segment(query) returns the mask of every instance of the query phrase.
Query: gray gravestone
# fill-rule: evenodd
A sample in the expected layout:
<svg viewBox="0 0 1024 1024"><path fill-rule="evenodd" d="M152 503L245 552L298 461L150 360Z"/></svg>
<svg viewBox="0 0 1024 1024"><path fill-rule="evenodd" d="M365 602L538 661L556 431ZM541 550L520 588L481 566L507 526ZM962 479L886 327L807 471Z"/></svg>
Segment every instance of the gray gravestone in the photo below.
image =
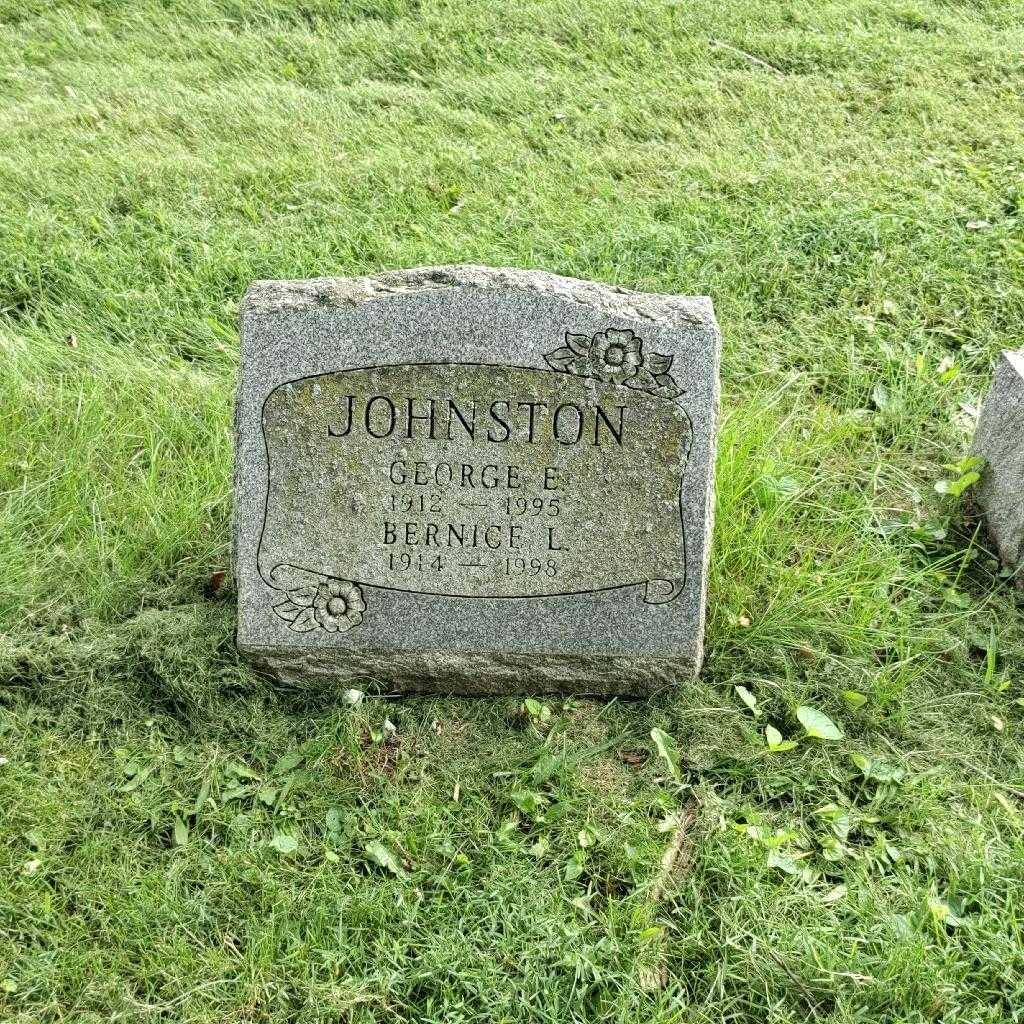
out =
<svg viewBox="0 0 1024 1024"><path fill-rule="evenodd" d="M985 457L987 462L976 492L978 502L984 512L990 534L1004 564L1018 571L1017 583L1024 588L1024 350L1003 352L997 364L992 385L979 417L974 447L976 453Z"/></svg>
<svg viewBox="0 0 1024 1024"><path fill-rule="evenodd" d="M243 303L241 376L236 415L235 538L239 648L257 664L284 679L355 679L381 690L481 693L532 692L644 693L695 674L701 665L707 565L711 532L720 339L709 299L644 294L536 272L467 266L391 272L368 278L253 283Z"/></svg>

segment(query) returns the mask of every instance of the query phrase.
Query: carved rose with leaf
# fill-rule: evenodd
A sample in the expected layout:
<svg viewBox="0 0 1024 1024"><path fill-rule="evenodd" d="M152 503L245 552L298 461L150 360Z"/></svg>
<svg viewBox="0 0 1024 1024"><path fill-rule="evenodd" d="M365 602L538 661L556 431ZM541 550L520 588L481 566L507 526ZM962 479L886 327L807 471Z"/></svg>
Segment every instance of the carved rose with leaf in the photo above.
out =
<svg viewBox="0 0 1024 1024"><path fill-rule="evenodd" d="M297 632L308 632L318 628L331 632L344 632L359 624L366 607L361 588L351 581L323 577L322 582L288 590L288 600L274 606L274 611L289 624L289 628Z"/></svg>
<svg viewBox="0 0 1024 1024"><path fill-rule="evenodd" d="M670 373L673 356L644 351L644 342L631 329L607 329L591 336L566 332L564 345L544 355L546 362L555 370L610 383L620 384L658 397L673 401L684 393Z"/></svg>

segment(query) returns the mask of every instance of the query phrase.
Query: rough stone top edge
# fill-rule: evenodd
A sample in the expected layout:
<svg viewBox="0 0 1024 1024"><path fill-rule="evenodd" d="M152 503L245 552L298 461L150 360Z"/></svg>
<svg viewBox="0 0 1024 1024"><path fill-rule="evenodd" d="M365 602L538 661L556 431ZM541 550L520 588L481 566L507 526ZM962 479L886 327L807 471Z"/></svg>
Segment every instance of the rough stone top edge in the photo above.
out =
<svg viewBox="0 0 1024 1024"><path fill-rule="evenodd" d="M389 296L459 287L492 290L518 289L544 293L612 313L678 326L690 325L716 328L711 298L704 296L679 296L640 292L620 287L561 276L542 271L492 267L466 264L387 271L371 276L352 278L317 278L305 280L259 280L250 285L241 304L241 319L255 315L357 306L367 301L385 299Z"/></svg>

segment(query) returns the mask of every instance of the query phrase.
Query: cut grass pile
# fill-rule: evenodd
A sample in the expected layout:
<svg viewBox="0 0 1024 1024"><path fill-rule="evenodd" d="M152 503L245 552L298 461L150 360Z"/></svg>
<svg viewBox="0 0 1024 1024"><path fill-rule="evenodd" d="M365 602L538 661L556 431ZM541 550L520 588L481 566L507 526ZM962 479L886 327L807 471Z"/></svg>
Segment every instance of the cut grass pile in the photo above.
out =
<svg viewBox="0 0 1024 1024"><path fill-rule="evenodd" d="M0 0L0 740L0 1016L11 1021L872 1021L998 1022L1022 1019L1024 1003L1024 628L1019 603L964 506L933 491L963 452L995 352L1023 343L1024 19L1016 2L528 2L377 0L153 0L134 4ZM724 401L706 667L701 679L651 702L347 699L343 690L274 687L235 658L231 585L210 585L227 560L237 303L248 282L449 262L528 266L650 290L712 295L724 332ZM667 881L658 866L681 816L693 813L686 852ZM678 780L655 752L650 730L662 729L679 753ZM827 715L838 738L809 738L804 708Z"/></svg>

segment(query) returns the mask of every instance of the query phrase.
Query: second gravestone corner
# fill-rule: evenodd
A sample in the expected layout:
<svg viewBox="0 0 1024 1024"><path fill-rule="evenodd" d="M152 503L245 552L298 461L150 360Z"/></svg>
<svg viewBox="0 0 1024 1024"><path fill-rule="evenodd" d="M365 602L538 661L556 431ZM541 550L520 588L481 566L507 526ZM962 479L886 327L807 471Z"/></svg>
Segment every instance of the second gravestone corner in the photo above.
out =
<svg viewBox="0 0 1024 1024"><path fill-rule="evenodd" d="M538 272L461 266L391 272L365 278L253 283L242 305L241 377L237 401L234 542L239 649L262 668L290 681L330 678L386 692L646 694L692 677L701 666L719 397L720 336L709 299L647 294Z"/></svg>
<svg viewBox="0 0 1024 1024"><path fill-rule="evenodd" d="M1024 349L1003 351L996 364L992 385L981 410L974 442L974 453L985 458L986 463L976 494L977 501L984 514L994 547L1019 588L1024 589Z"/></svg>

